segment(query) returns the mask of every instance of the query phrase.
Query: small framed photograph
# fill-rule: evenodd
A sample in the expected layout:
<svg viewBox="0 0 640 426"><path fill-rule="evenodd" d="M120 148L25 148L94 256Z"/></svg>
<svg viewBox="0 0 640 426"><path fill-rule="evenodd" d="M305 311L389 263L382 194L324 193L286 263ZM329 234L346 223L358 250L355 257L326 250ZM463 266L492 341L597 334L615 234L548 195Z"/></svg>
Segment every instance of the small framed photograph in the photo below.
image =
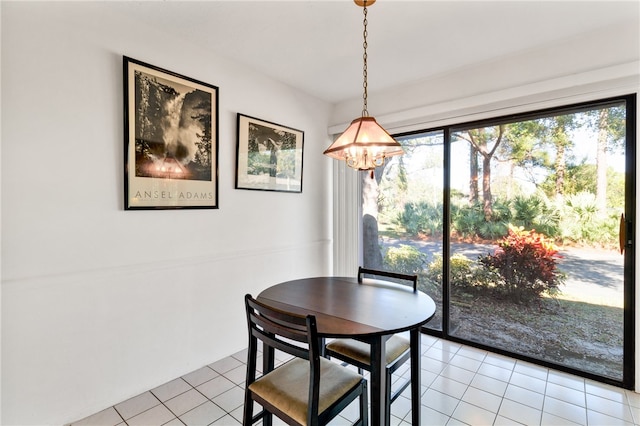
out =
<svg viewBox="0 0 640 426"><path fill-rule="evenodd" d="M147 209L218 209L218 87L124 56L123 60L124 82L124 178L124 210Z"/></svg>
<svg viewBox="0 0 640 426"><path fill-rule="evenodd" d="M237 156L235 189L242 189L302 193L303 150L304 132L300 130L237 113Z"/></svg>

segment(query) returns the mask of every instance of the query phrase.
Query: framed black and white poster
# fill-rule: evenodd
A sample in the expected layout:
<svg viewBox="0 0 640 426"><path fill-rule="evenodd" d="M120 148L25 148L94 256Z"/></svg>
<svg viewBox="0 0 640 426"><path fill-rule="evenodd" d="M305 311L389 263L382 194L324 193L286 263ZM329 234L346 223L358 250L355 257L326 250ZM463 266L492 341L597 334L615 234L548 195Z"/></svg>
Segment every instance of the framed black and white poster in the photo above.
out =
<svg viewBox="0 0 640 426"><path fill-rule="evenodd" d="M125 210L141 209L218 208L218 87L124 56L123 61L124 73L125 189Z"/></svg>
<svg viewBox="0 0 640 426"><path fill-rule="evenodd" d="M236 189L242 189L302 193L302 177L304 132L300 130L245 115L237 114L237 144Z"/></svg>

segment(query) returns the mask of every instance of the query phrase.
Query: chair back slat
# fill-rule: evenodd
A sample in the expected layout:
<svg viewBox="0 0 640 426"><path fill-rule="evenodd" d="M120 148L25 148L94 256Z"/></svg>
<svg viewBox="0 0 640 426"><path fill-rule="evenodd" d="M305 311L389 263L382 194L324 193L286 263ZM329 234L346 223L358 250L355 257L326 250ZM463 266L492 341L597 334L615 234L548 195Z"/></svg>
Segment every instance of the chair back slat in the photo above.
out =
<svg viewBox="0 0 640 426"><path fill-rule="evenodd" d="M267 332L273 333L299 342L307 342L307 336L306 323L304 328L300 329L294 324L288 325L279 320L269 317L266 312L262 311L261 315L257 315L251 311L250 316L251 314L250 320L254 323L259 326Z"/></svg>
<svg viewBox="0 0 640 426"><path fill-rule="evenodd" d="M266 305L254 299L249 295L245 295L250 334L268 346L302 359L308 360L314 364L314 370L319 370L319 342L315 318L311 315L304 316L282 311Z"/></svg>
<svg viewBox="0 0 640 426"><path fill-rule="evenodd" d="M414 291L417 291L417 286L418 276L414 274L413 275L394 272L389 271L377 270L367 268L359 267L358 272L358 282L362 283L365 274L374 278L378 277L391 278L389 281L407 285L402 281L408 281L412 286Z"/></svg>
<svg viewBox="0 0 640 426"><path fill-rule="evenodd" d="M284 336L294 341L300 341L297 334L290 333L286 333L284 328L280 326L275 329L281 331L281 334L277 333L267 332L265 326L268 322L263 320L261 317L252 315L252 319L257 327L252 327L251 330L252 335L267 345L273 348L290 354L297 357L309 360L309 350L282 339L280 336ZM306 344L307 340L306 334L303 340Z"/></svg>

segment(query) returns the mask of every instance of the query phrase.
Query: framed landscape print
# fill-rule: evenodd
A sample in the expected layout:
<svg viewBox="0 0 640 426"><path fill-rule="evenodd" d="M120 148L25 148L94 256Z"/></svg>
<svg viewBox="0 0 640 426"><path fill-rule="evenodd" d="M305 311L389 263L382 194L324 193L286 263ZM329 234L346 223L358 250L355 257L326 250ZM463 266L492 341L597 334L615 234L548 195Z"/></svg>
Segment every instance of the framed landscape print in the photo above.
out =
<svg viewBox="0 0 640 426"><path fill-rule="evenodd" d="M124 156L125 170L124 189L126 210L143 209L218 208L218 87L141 62L125 56L123 60L124 76L124 115L125 149Z"/></svg>
<svg viewBox="0 0 640 426"><path fill-rule="evenodd" d="M302 193L302 185L303 151L304 132L296 129L241 114L237 114L237 144L236 189L258 190Z"/></svg>

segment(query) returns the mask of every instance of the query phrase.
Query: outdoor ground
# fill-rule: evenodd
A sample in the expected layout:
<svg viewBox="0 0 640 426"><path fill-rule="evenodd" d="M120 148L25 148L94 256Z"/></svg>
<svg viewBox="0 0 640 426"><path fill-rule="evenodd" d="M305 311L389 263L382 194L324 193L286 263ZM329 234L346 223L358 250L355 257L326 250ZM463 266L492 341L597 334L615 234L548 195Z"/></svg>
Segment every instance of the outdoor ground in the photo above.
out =
<svg viewBox="0 0 640 426"><path fill-rule="evenodd" d="M567 247L559 250L563 257L559 262L559 268L568 275L566 282L561 288L562 293L557 298L545 298L529 307L481 296L470 296L452 302L451 328L450 334L494 347L560 364L618 380L622 380L623 316L623 257L618 252ZM409 244L426 253L430 261L434 255L443 253L440 242L417 240L408 242L383 237L383 245ZM494 250L496 246L489 244L454 243L452 247L452 253L461 253L473 260ZM434 318L437 323L442 319Z"/></svg>
<svg viewBox="0 0 640 426"><path fill-rule="evenodd" d="M546 299L538 306L524 307L478 298L472 305L463 305L455 304L452 308L452 335L502 349L619 380L622 378L623 335L622 330L622 309L579 302Z"/></svg>

